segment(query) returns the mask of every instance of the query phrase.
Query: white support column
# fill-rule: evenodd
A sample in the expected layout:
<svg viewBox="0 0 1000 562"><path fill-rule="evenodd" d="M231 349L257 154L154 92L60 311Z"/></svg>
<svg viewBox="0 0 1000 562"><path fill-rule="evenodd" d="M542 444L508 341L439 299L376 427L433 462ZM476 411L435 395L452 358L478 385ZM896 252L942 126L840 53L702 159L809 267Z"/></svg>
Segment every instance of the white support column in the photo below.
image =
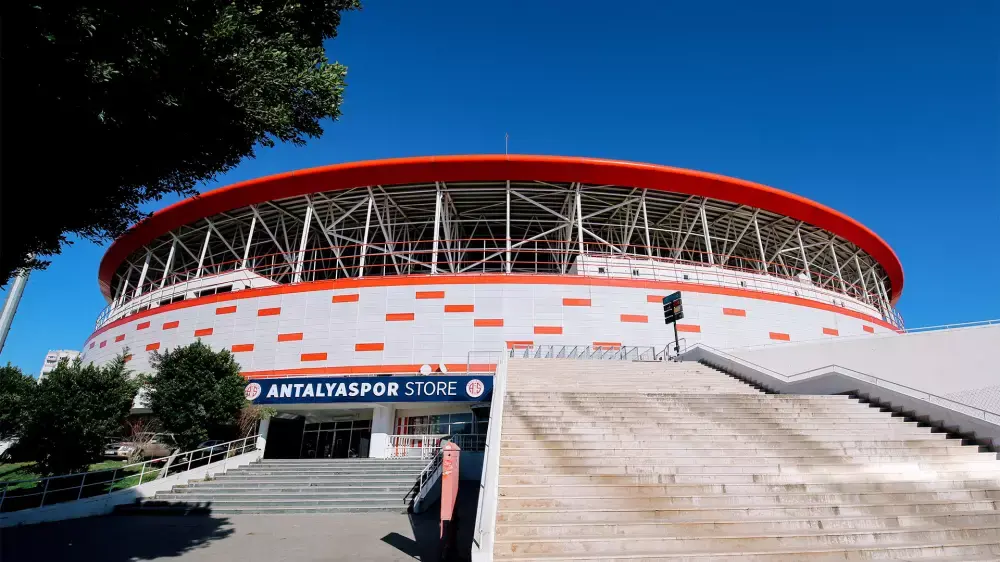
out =
<svg viewBox="0 0 1000 562"><path fill-rule="evenodd" d="M159 288L161 289L164 288L170 273L172 267L175 254L176 246L176 238L172 242L165 265Z"/></svg>
<svg viewBox="0 0 1000 562"><path fill-rule="evenodd" d="M256 444L257 449L262 451L266 451L266 443L269 426L270 418L260 420L258 432L258 438Z"/></svg>
<svg viewBox="0 0 1000 562"><path fill-rule="evenodd" d="M810 281L812 280L811 276L811 272L809 266L809 262L806 255L804 245L801 237L800 228L796 227L795 233L799 246L801 257L803 261L804 269L806 274Z"/></svg>
<svg viewBox="0 0 1000 562"><path fill-rule="evenodd" d="M305 252L307 244L313 212L313 204L308 200L302 235L296 258L293 280L293 284L301 281L305 258ZM366 237L367 235L367 225L366 227ZM369 217L370 215L370 206L369 208Z"/></svg>
<svg viewBox="0 0 1000 562"><path fill-rule="evenodd" d="M143 285L148 271L152 253L148 249L145 258L140 274L140 276L138 281L136 295L137 297L143 293Z"/></svg>
<svg viewBox="0 0 1000 562"><path fill-rule="evenodd" d="M363 235L363 242L360 256L358 278L363 277L364 273L365 262L368 246L370 222L374 200L369 194L368 201L368 205L366 217L365 227Z"/></svg>
<svg viewBox="0 0 1000 562"><path fill-rule="evenodd" d="M842 293L847 294L847 289L843 277L836 252L832 242L829 248L834 262L836 273L841 289Z"/></svg>
<svg viewBox="0 0 1000 562"><path fill-rule="evenodd" d="M891 320L891 302L882 282L872 269L872 275L880 292L880 295L883 301L883 313L886 318L887 319Z"/></svg>
<svg viewBox="0 0 1000 562"><path fill-rule="evenodd" d="M511 208L510 204L511 200L510 195L510 181L508 179L506 185L506 221L505 219L506 227L506 257L505 261L506 265L506 273L510 274L512 270L511 241L511 227L510 218Z"/></svg>
<svg viewBox="0 0 1000 562"><path fill-rule="evenodd" d="M257 215L255 213L252 219L250 228L249 233L246 240L245 250L241 265L241 269L247 269L248 265L249 256L257 219Z"/></svg>
<svg viewBox="0 0 1000 562"><path fill-rule="evenodd" d="M431 263L431 274L437 274L438 252L440 234L441 220L442 192L439 184L436 184L436 197L434 221Z"/></svg>
<svg viewBox="0 0 1000 562"><path fill-rule="evenodd" d="M709 232L709 228L704 203L700 208L700 217L703 230L703 234L708 256L708 264L714 265L715 262Z"/></svg>
<svg viewBox="0 0 1000 562"><path fill-rule="evenodd" d="M753 223L756 237L757 245L759 252L761 270L766 274L768 269L767 260L762 241L757 217L755 213L753 219Z"/></svg>
<svg viewBox="0 0 1000 562"><path fill-rule="evenodd" d="M647 214L646 197L646 192L644 189L641 201L642 211L642 215L644 223L644 229L647 251L647 255L651 258L653 257L653 253L650 235L648 218Z"/></svg>
<svg viewBox="0 0 1000 562"><path fill-rule="evenodd" d="M854 262L857 269L862 286L863 291L862 300L870 303L868 288L864 278L864 273L861 266L856 254L855 254L854 258Z"/></svg>
<svg viewBox="0 0 1000 562"><path fill-rule="evenodd" d="M391 451L390 437L393 433L395 422L395 408L393 404L375 404L373 407L373 414L371 430L371 437L369 449L369 458L389 458Z"/></svg>
<svg viewBox="0 0 1000 562"><path fill-rule="evenodd" d="M578 235L579 255L581 256L585 253L585 249L583 233L584 231L582 221L582 212L581 193L579 184L577 184L576 200L575 204Z"/></svg>
<svg viewBox="0 0 1000 562"><path fill-rule="evenodd" d="M204 261L205 256L209 245L209 241L211 236L212 228L207 226L206 231L206 236L200 253L198 265L195 276L195 278L200 278L202 272Z"/></svg>

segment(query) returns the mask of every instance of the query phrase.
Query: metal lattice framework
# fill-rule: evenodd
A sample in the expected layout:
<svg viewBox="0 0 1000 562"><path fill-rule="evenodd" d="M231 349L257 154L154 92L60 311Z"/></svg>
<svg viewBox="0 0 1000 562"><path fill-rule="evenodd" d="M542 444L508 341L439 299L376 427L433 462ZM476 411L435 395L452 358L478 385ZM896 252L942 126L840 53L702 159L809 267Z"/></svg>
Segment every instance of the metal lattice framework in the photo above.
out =
<svg viewBox="0 0 1000 562"><path fill-rule="evenodd" d="M842 237L813 225L759 208L682 193L608 185L530 181L494 181L376 185L311 193L237 208L175 228L135 251L117 267L111 286L114 306L143 293L227 271L246 269L280 284L380 275L491 273L568 274L579 254L620 256L705 265L805 281L877 308L888 318L897 318L890 302L891 282L883 268L872 256Z"/></svg>

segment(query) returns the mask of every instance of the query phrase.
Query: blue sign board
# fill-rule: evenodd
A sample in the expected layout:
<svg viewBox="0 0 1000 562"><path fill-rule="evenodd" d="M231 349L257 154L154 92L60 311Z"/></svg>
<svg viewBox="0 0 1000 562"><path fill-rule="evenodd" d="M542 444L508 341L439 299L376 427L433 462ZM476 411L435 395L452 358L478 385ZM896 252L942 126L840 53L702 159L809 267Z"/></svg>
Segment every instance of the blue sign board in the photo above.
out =
<svg viewBox="0 0 1000 562"><path fill-rule="evenodd" d="M253 380L247 384L245 391L246 398L256 404L267 405L290 404L350 403L439 402L478 402L490 399L493 385L493 377L489 375L445 375L417 376L405 375L401 376L331 377L315 377Z"/></svg>

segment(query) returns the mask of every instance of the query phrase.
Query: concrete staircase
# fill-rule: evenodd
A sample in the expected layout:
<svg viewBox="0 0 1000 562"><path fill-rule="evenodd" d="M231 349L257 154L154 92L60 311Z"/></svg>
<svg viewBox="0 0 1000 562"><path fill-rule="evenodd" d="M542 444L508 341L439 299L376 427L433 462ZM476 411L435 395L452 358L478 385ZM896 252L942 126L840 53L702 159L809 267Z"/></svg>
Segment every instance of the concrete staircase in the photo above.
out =
<svg viewBox="0 0 1000 562"><path fill-rule="evenodd" d="M844 396L766 395L735 379L695 363L651 363L562 360L511 360L502 429L499 502L494 555L497 559L542 560L798 561L891 559L896 560L1000 560L1000 464L994 456Z"/></svg>
<svg viewBox="0 0 1000 562"><path fill-rule="evenodd" d="M351 459L321 460L303 459L299 460L264 460L227 472L212 479L175 487L168 493L157 493L155 497L140 504L139 509L145 511L167 511L194 507L222 514L299 513L316 513L378 511L406 511L410 492L428 460L414 459Z"/></svg>

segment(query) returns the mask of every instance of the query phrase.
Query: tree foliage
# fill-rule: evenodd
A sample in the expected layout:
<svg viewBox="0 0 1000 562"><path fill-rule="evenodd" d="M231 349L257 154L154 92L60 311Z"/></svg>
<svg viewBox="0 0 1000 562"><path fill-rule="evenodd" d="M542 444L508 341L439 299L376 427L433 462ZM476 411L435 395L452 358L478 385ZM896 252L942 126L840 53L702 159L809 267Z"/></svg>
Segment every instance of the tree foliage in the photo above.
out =
<svg viewBox="0 0 1000 562"><path fill-rule="evenodd" d="M89 464L99 459L108 438L117 434L128 416L138 389L138 382L125 367L125 355L103 366L85 365L78 359L71 363L62 362L42 380L30 401L30 410L18 445L33 457L42 474L62 474L86 470Z"/></svg>
<svg viewBox="0 0 1000 562"><path fill-rule="evenodd" d="M192 449L209 437L212 431L225 427L232 430L238 420L241 410L246 406L245 391L246 381L240 373L240 367L230 351L223 350L216 352L199 340L189 345L154 354L151 360L156 373L147 380L148 389L147 400L154 416L158 418L164 430L174 434L182 449Z"/></svg>
<svg viewBox="0 0 1000 562"><path fill-rule="evenodd" d="M37 386L37 382L33 377L26 375L18 368L9 363L5 366L0 368L0 442L20 435L25 422L30 401Z"/></svg>
<svg viewBox="0 0 1000 562"><path fill-rule="evenodd" d="M18 268L45 266L45 261L24 259L30 253L43 256L58 253L70 234L97 241L122 234L127 227L144 216L139 205L169 193L194 194L194 186L254 155L256 145L271 146L277 141L300 144L323 133L320 120L339 116L347 68L327 60L322 42L335 36L342 11L360 8L359 0L235 0L168 0L159 2L75 3L15 0L5 7L5 19L19 30L6 36L4 59L10 85L7 107L16 107L21 119L7 121L5 133L17 143L8 143L5 163L10 173L1 208L5 227L0 250L0 285ZM39 212L26 221L24 210Z"/></svg>

